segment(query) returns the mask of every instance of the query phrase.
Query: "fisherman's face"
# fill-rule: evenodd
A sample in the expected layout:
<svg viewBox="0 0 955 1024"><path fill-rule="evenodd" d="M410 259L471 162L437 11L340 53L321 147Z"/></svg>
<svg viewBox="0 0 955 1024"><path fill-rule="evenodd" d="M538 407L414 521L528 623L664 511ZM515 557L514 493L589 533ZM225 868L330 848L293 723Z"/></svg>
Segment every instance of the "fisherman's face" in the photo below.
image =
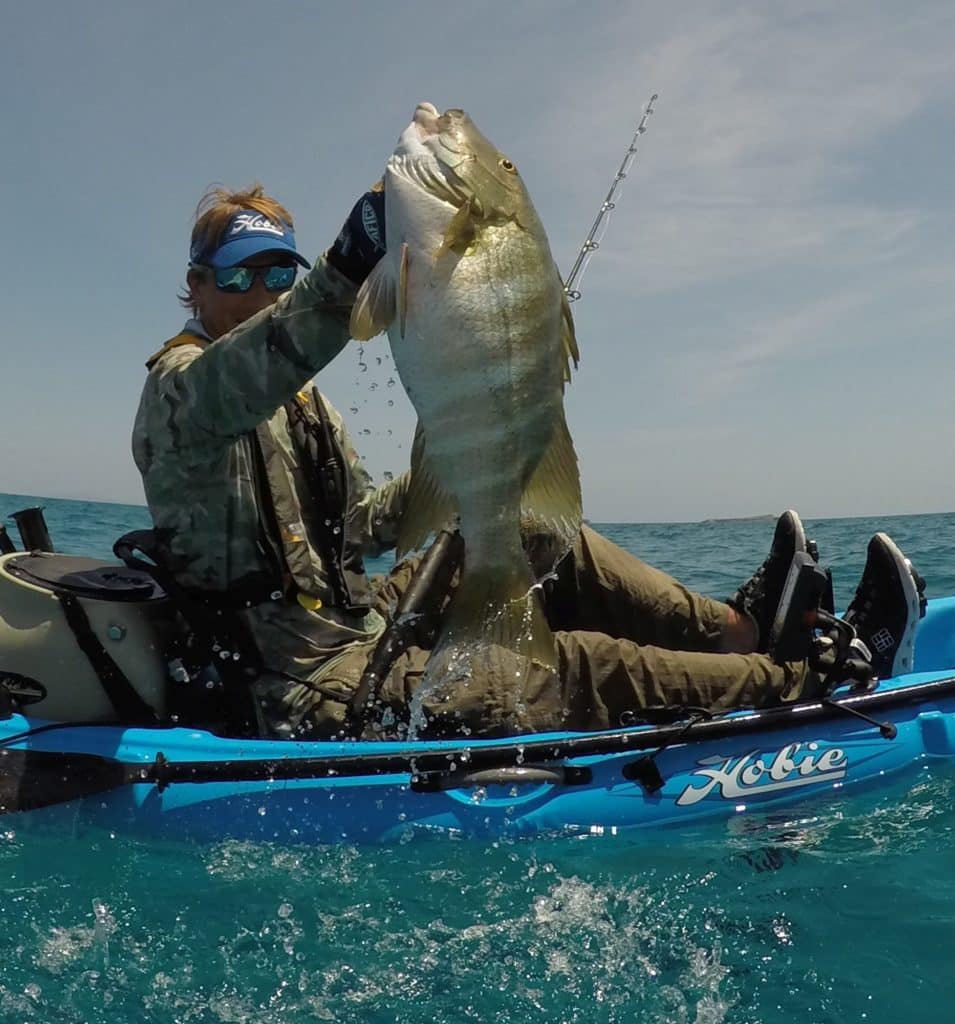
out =
<svg viewBox="0 0 955 1024"><path fill-rule="evenodd" d="M198 309L198 316L210 338L216 339L229 332L249 318L272 304L280 294L266 289L261 276L255 278L249 290L245 293L224 291L217 287L213 270L193 268L187 276L187 282ZM283 252L263 252L242 261L239 265L248 267L293 266L294 262Z"/></svg>

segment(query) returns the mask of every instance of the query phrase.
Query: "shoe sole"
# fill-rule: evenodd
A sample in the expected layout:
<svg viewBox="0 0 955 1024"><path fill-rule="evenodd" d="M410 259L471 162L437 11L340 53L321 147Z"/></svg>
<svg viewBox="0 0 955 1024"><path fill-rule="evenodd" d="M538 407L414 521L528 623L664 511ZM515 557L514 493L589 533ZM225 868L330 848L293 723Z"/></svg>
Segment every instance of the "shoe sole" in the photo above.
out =
<svg viewBox="0 0 955 1024"><path fill-rule="evenodd" d="M793 556L770 631L769 652L779 664L779 656L776 649L783 637L795 595L805 567L818 565L815 560L807 551L797 551ZM810 637L807 630L806 654L792 656L797 660L801 660L808 655ZM802 595L803 603L810 596L803 585ZM806 606L807 612L811 606Z"/></svg>
<svg viewBox="0 0 955 1024"><path fill-rule="evenodd" d="M778 524L788 518L793 527L794 541L793 556L787 569L787 574L770 628L767 644L767 652L772 651L781 634L788 613L799 572L799 560L797 556L801 554L808 554L806 534L801 519L795 510L788 509L779 517Z"/></svg>
<svg viewBox="0 0 955 1024"><path fill-rule="evenodd" d="M790 509L784 512L780 518L789 517L793 525L795 538L794 549L794 553L807 552L807 540L804 528L798 513Z"/></svg>
<svg viewBox="0 0 955 1024"><path fill-rule="evenodd" d="M877 539L891 556L896 565L901 583L908 611L908 616L906 628L893 659L891 676L897 676L913 671L915 637L920 615L920 594L909 561L898 547L887 534L880 532L872 539Z"/></svg>

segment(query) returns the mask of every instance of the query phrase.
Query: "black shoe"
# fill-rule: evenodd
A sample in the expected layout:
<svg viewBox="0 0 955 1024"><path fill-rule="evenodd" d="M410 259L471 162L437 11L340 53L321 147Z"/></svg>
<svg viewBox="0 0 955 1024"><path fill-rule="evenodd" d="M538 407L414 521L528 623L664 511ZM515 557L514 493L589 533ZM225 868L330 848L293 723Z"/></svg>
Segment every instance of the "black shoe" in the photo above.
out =
<svg viewBox="0 0 955 1024"><path fill-rule="evenodd" d="M735 610L749 615L758 628L757 651L763 653L768 651L772 626L796 553L807 553L807 543L804 529L798 514L789 509L781 515L777 522L770 552L762 564L749 580L745 582L727 602Z"/></svg>
<svg viewBox="0 0 955 1024"><path fill-rule="evenodd" d="M877 532L869 542L866 564L855 595L844 617L855 629L859 637L871 652L873 670L880 679L913 671L915 632L919 620L925 613L925 581L886 534Z"/></svg>

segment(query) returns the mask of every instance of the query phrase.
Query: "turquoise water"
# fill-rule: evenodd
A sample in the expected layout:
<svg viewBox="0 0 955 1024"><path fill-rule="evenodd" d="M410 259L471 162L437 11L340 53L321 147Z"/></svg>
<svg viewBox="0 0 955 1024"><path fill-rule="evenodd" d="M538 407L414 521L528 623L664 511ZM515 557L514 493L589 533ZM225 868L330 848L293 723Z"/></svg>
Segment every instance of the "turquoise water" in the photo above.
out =
<svg viewBox="0 0 955 1024"><path fill-rule="evenodd" d="M934 767L894 783L892 788L827 807L815 804L778 818L752 817L647 841L616 837L488 843L427 839L392 847L302 847L234 843L204 846L152 842L75 827L68 807L54 826L23 817L0 818L0 1022L282 1022L670 1022L682 1024L950 1020L955 986L948 945L955 923L954 770ZM613 540L699 589L723 597L763 559L773 524L771 522L600 526ZM930 596L955 592L955 514L896 518L806 521L825 560L834 566L838 602L849 600L873 530L888 529L928 578ZM0 519L31 503L44 504L54 542L64 551L106 557L115 535L149 523L143 508L0 495Z"/></svg>

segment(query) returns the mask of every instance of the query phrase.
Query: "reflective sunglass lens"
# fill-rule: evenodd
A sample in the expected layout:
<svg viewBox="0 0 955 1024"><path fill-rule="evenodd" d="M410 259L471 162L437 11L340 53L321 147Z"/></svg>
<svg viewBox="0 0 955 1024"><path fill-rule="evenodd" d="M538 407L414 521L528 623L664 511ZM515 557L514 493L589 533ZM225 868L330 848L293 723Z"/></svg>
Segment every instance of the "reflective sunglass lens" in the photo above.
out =
<svg viewBox="0 0 955 1024"><path fill-rule="evenodd" d="M272 291L279 291L290 288L295 279L297 269L293 266L272 266L263 274L263 282L267 290Z"/></svg>
<svg viewBox="0 0 955 1024"><path fill-rule="evenodd" d="M245 292L249 290L254 279L254 272L249 268L239 266L217 269L215 273L216 285L221 290L235 292Z"/></svg>
<svg viewBox="0 0 955 1024"><path fill-rule="evenodd" d="M245 293L251 288L255 278L260 277L267 291L284 291L293 285L296 275L296 266L277 266L250 267L242 266L215 269L216 286L223 291Z"/></svg>

